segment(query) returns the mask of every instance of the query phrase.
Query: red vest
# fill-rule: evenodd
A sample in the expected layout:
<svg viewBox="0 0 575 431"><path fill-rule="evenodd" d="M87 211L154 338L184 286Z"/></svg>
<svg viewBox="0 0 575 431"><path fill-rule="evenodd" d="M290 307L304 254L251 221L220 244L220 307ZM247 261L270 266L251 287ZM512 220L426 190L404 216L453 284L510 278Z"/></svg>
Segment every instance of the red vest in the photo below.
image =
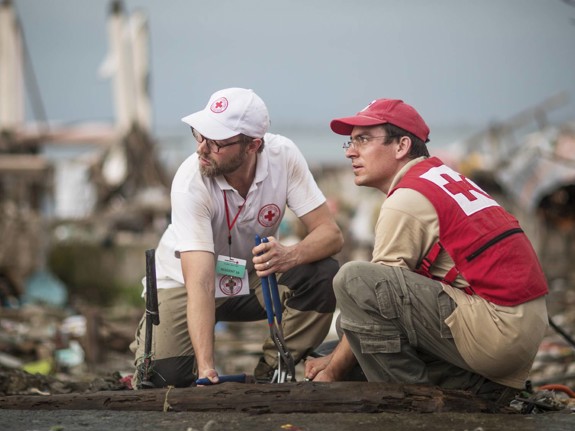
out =
<svg viewBox="0 0 575 431"><path fill-rule="evenodd" d="M505 306L514 306L544 295L548 292L547 283L537 256L529 240L520 227L517 220L474 183L445 165L436 157L421 162L412 167L394 188L387 195L391 196L398 188L411 188L423 194L434 206L439 219L439 243L431 249L415 271L434 279L429 270L441 249L445 250L455 263L455 267L441 281L451 284L459 273L471 284L466 293L476 294L493 303Z"/></svg>

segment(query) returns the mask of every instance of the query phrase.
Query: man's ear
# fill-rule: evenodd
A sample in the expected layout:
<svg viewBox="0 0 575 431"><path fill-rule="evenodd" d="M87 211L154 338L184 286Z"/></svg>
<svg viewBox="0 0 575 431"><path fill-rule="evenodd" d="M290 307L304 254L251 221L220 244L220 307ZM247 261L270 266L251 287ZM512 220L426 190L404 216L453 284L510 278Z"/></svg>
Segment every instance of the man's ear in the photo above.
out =
<svg viewBox="0 0 575 431"><path fill-rule="evenodd" d="M248 147L250 151L255 153L258 152L259 149L262 144L263 140L259 138L255 138L251 140L248 146Z"/></svg>
<svg viewBox="0 0 575 431"><path fill-rule="evenodd" d="M402 159L408 156L410 152L412 145L412 141L410 140L412 139L407 136L401 136L398 141L398 143L396 151L396 158L398 159Z"/></svg>

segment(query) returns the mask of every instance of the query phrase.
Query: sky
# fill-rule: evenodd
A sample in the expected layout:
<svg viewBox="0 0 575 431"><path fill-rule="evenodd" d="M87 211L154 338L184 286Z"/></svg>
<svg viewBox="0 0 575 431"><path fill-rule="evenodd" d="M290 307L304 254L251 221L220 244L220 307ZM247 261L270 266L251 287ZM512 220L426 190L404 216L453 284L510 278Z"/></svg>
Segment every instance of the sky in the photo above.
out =
<svg viewBox="0 0 575 431"><path fill-rule="evenodd" d="M148 16L151 34L151 86L155 129L160 130L179 130L181 117L203 108L212 93L222 88L238 86L254 89L266 102L274 125L286 124L329 128L330 119L354 114L376 98L399 98L414 106L432 127L465 124L478 127L507 118L559 92L567 91L571 101L555 113L559 119L575 119L575 7L570 0L228 0L209 1L189 0L128 0L124 2L127 13L140 9ZM109 0L13 0L23 26L27 45L46 114L49 119L66 122L109 121L114 115L111 82L98 76L98 71L108 52L107 23Z"/></svg>

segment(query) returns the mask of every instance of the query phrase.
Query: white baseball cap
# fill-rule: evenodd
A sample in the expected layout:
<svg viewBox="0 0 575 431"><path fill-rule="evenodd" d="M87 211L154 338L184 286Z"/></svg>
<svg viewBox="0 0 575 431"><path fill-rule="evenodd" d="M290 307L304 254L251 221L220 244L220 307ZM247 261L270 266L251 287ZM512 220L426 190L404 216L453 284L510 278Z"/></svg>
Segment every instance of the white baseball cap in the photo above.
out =
<svg viewBox="0 0 575 431"><path fill-rule="evenodd" d="M268 111L262 99L250 89L236 88L229 88L215 92L204 109L181 119L208 139L219 140L224 140L240 134L255 138L262 138L267 131L270 123Z"/></svg>

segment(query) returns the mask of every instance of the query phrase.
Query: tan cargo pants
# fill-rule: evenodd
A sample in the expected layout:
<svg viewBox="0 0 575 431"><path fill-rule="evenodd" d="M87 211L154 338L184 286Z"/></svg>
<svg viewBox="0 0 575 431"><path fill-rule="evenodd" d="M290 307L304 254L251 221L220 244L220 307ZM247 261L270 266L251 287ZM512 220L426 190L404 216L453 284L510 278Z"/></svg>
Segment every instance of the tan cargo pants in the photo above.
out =
<svg viewBox="0 0 575 431"><path fill-rule="evenodd" d="M335 297L333 292L332 281L338 269L338 264L332 257L314 263L298 266L278 276L278 288L283 304L282 325L287 347L295 359L296 363L312 351L323 341L329 330L335 308ZM179 288L159 289L158 294L160 325L153 327L152 345L153 359L152 366L154 371L152 382L157 388L172 385L178 387L190 386L195 379L195 360L187 325L186 311L187 293L183 286ZM254 270L250 275L250 294L238 297L216 299L216 321L229 321L242 322L264 320L266 316L260 281ZM135 363L138 368L144 357L146 330L144 314L137 329L135 340L130 347L135 356ZM263 354L266 362L274 368L277 364L277 349L269 336L263 343ZM136 371L134 385L138 383Z"/></svg>
<svg viewBox="0 0 575 431"><path fill-rule="evenodd" d="M363 262L351 262L342 266L334 280L334 288L341 315L341 326L362 369L369 381L376 381L417 384L430 384L453 389L472 389L483 383L484 378L473 372L459 354L449 328L444 321L455 310L456 304L444 291L440 283L403 268Z"/></svg>

